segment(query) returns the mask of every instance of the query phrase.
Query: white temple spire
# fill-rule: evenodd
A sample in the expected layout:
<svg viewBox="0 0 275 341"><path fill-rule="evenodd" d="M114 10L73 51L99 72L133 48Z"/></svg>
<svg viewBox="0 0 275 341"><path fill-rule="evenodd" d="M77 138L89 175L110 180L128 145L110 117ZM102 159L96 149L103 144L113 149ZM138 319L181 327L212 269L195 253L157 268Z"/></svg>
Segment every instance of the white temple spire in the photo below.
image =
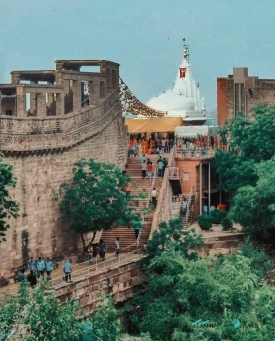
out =
<svg viewBox="0 0 275 341"><path fill-rule="evenodd" d="M158 110L167 111L168 113L167 117L180 117L192 119L202 121L205 116L205 109L204 100L201 96L198 84L193 77L192 67L189 60L190 58L188 45L185 44L185 39L183 39L184 43L183 59L178 69L177 75L173 88L168 90L164 93L157 96L148 101L147 105Z"/></svg>

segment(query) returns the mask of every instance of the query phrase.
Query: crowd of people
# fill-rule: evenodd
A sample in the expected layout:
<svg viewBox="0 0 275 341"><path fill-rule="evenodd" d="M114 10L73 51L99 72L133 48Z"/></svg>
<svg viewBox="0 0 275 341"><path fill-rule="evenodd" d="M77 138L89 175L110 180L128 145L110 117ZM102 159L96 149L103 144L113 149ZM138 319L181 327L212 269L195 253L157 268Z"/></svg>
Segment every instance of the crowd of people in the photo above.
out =
<svg viewBox="0 0 275 341"><path fill-rule="evenodd" d="M156 134L156 136L152 138L152 133L148 138L146 137L145 136L139 139L133 136L130 137L128 152L128 156L129 158L136 157L141 154L149 154L147 155L158 154L159 156L163 155L163 153L167 152L174 146L175 142L174 138L169 139L168 134L166 137L162 137L158 136L161 134Z"/></svg>
<svg viewBox="0 0 275 341"><path fill-rule="evenodd" d="M105 243L103 239L102 240L101 238L99 243L90 243L87 247L86 249L87 259L88 260L91 265L92 263L93 259L99 256L102 261L104 262L107 249L106 243Z"/></svg>
<svg viewBox="0 0 275 341"><path fill-rule="evenodd" d="M146 177L146 173L147 171L147 176L150 182L151 180L152 182L153 170L153 164L151 160L148 157L147 161L146 158L145 154L143 154L140 159L141 163L141 177L144 178ZM157 167L156 165L157 170L157 174L159 177L163 177L164 176L164 172L168 164L168 161L160 156L158 160L157 161Z"/></svg>
<svg viewBox="0 0 275 341"><path fill-rule="evenodd" d="M29 273L26 277L25 273L25 269L22 269L21 273L18 277L18 282L28 281L32 287L36 285L38 280L41 276L44 280L45 272L46 274L48 279L51 279L51 273L54 267L53 263L52 262L48 256L46 259L42 259L40 256L36 261L32 256L31 259L28 261Z"/></svg>

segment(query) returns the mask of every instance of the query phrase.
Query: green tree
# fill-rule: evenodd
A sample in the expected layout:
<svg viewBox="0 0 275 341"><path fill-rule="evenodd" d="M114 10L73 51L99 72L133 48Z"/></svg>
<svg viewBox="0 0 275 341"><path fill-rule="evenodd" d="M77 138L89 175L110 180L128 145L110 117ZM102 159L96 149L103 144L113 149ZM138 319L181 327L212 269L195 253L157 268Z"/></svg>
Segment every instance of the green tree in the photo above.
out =
<svg viewBox="0 0 275 341"><path fill-rule="evenodd" d="M112 297L106 298L103 294L101 297L101 301L96 312L92 317L93 332L97 338L97 339L102 340L116 341L121 339L121 324L118 315L117 311L114 306Z"/></svg>
<svg viewBox="0 0 275 341"><path fill-rule="evenodd" d="M0 241L6 241L6 231L10 226L7 220L11 218L11 217L16 218L19 216L19 206L17 202L11 199L8 189L8 187L15 187L16 183L16 180L12 173L12 166L7 164L3 162L3 157L0 153Z"/></svg>
<svg viewBox="0 0 275 341"><path fill-rule="evenodd" d="M275 158L272 158L271 160L259 163L255 168L258 180L255 186L248 185L239 188L233 199L230 211L228 216L235 222L240 223L243 227L245 232L254 238L261 239L267 239L275 235L275 162Z"/></svg>
<svg viewBox="0 0 275 341"><path fill-rule="evenodd" d="M162 253L167 248L173 249L181 252L186 258L191 259L196 258L197 254L196 250L201 248L204 244L203 242L202 235L196 235L195 231L194 229L186 231L182 229L183 223L182 218L176 218L166 222L160 223L159 227L159 231L155 231L153 234L152 239L148 240L147 245L147 252L154 255Z"/></svg>
<svg viewBox="0 0 275 341"><path fill-rule="evenodd" d="M70 227L73 231L80 234L83 245L83 253L85 250L85 234L89 232L93 233L92 241L99 230L107 230L117 226L131 226L133 215L129 215L128 204L128 200L122 191L126 184L130 179L129 174L124 176L119 168L109 164L99 163L91 159L89 160L81 160L74 165L72 182L63 184L60 189L61 198L60 209L67 217L71 219L72 223Z"/></svg>
<svg viewBox="0 0 275 341"><path fill-rule="evenodd" d="M215 155L215 163L217 172L220 176L222 182L221 187L227 190L237 190L240 186L250 185L255 186L257 179L257 174L254 165L262 161L271 159L275 153L275 107L271 107L266 105L260 105L254 109L253 121L249 121L241 116L234 119L228 123L220 131L223 142L229 146L229 151L218 150Z"/></svg>
<svg viewBox="0 0 275 341"><path fill-rule="evenodd" d="M275 293L267 284L259 285L259 280L253 267L252 261L241 253L237 255L223 257L219 259L214 259L209 257L195 260L189 260L177 251L169 248L155 256L152 260L148 270L150 279L145 296L138 302L144 312L139 325L142 332L149 332L153 340L194 341L200 340L217 341L221 340L232 341L258 340L267 341L273 338L275 327L273 322L275 315ZM200 322L210 320L204 327L200 326ZM193 323L201 319L201 321L192 326Z"/></svg>
<svg viewBox="0 0 275 341"><path fill-rule="evenodd" d="M63 307L59 300L55 297L54 293L47 293L44 284L34 289L30 289L27 283L25 284L20 284L17 294L10 297L6 300L0 301L0 340L6 341L8 336L11 331L15 331L15 340L36 341L40 340L49 341L79 341L82 332L79 324L75 318L76 311L73 302L69 300Z"/></svg>

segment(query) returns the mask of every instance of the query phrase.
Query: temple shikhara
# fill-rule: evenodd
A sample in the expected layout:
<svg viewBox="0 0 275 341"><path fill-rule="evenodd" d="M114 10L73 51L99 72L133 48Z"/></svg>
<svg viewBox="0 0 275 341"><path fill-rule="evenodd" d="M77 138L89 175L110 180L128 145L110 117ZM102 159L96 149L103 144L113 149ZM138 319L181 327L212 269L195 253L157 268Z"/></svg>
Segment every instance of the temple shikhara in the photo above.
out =
<svg viewBox="0 0 275 341"><path fill-rule="evenodd" d="M178 69L176 79L173 88L167 90L163 93L150 99L146 104L146 106L152 109L152 115L148 115L141 110L137 114L137 118L127 118L126 123L130 132L134 133L149 132L173 132L176 127L190 125L202 125L207 121L204 99L200 94L199 83L194 80L192 67L189 61L189 49L185 44L184 48L183 59ZM153 110L154 110L163 115L154 115ZM135 114L137 112L128 111ZM149 118L144 118L147 116L152 116ZM158 118L153 117L158 116Z"/></svg>
<svg viewBox="0 0 275 341"><path fill-rule="evenodd" d="M206 121L204 98L200 97L199 83L194 80L193 76L192 67L189 61L189 51L187 46L184 50L183 60L178 70L176 79L173 88L168 90L161 94L151 99L147 103L148 106L158 110L167 111L167 117L181 117L183 121L183 125L202 124Z"/></svg>

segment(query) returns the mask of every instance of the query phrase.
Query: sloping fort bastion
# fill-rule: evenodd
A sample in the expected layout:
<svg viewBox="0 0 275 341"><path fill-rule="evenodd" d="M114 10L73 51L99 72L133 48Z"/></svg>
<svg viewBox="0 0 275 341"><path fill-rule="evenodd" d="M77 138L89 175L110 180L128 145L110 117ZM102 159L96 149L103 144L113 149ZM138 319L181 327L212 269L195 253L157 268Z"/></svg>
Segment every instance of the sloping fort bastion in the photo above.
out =
<svg viewBox="0 0 275 341"><path fill-rule="evenodd" d="M0 277L12 277L11 269L20 266L31 257L48 256L53 258L63 253L77 253L80 241L64 232L65 221L60 219L58 204L55 200L59 190L60 184L71 179L73 164L81 158L93 158L98 161L115 164L123 170L126 162L126 141L127 133L122 116L119 94L119 64L103 60L57 60L55 70L31 71L12 71L10 84L0 84L0 150L5 156L4 162L13 165L13 172L17 179L16 189L11 190L11 197L20 203L20 217L16 220L11 220L11 227L7 232L7 242L0 244L0 256L1 260ZM98 72L81 71L82 66L98 67Z"/></svg>

